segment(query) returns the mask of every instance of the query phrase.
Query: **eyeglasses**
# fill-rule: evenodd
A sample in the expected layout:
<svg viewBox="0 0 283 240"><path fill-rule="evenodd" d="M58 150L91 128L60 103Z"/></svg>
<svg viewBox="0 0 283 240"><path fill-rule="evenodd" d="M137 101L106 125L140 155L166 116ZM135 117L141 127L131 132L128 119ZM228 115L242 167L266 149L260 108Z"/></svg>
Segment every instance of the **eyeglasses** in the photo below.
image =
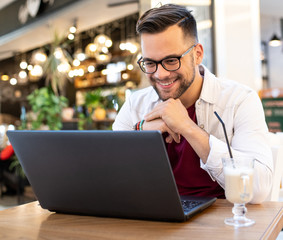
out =
<svg viewBox="0 0 283 240"><path fill-rule="evenodd" d="M161 64L164 69L168 71L174 71L178 70L181 66L181 62L180 59L190 52L197 44L192 45L187 51L180 56L174 57L167 57L159 61L149 60L142 60L142 56L137 62L140 68L143 72L148 74L152 74L156 72L159 64Z"/></svg>

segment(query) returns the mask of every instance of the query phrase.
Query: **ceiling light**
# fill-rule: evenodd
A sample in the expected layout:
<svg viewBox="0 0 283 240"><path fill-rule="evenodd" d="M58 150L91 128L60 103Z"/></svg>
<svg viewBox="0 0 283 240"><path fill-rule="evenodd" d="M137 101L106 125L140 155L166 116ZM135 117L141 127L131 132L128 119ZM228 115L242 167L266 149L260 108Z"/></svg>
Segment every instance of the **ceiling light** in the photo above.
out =
<svg viewBox="0 0 283 240"><path fill-rule="evenodd" d="M131 64L130 63L127 67L128 70L133 70L134 66Z"/></svg>
<svg viewBox="0 0 283 240"><path fill-rule="evenodd" d="M77 66L76 67L80 65L80 61L78 59L74 59L73 62L73 66Z"/></svg>
<svg viewBox="0 0 283 240"><path fill-rule="evenodd" d="M126 43L122 42L124 43L120 43L119 48L122 50L126 50Z"/></svg>
<svg viewBox="0 0 283 240"><path fill-rule="evenodd" d="M93 65L89 65L91 66L88 66L88 72L94 72L95 71L95 67Z"/></svg>
<svg viewBox="0 0 283 240"><path fill-rule="evenodd" d="M69 28L69 32L74 34L75 33L77 32L77 19L74 19L73 22L72 26Z"/></svg>
<svg viewBox="0 0 283 240"><path fill-rule="evenodd" d="M77 53L77 56L76 56L78 60L82 62L83 61L86 59L86 55L82 52Z"/></svg>
<svg viewBox="0 0 283 240"><path fill-rule="evenodd" d="M107 47L102 47L101 50L103 53L107 54L109 52Z"/></svg>
<svg viewBox="0 0 283 240"><path fill-rule="evenodd" d="M27 75L26 71L22 70L18 73L18 84L24 84L28 82Z"/></svg>
<svg viewBox="0 0 283 240"><path fill-rule="evenodd" d="M84 75L84 71L81 67L79 70L78 68L78 76L83 76Z"/></svg>
<svg viewBox="0 0 283 240"><path fill-rule="evenodd" d="M281 45L281 41L277 36L275 33L271 39L270 38L269 45L273 47L277 47Z"/></svg>
<svg viewBox="0 0 283 240"><path fill-rule="evenodd" d="M16 98L20 98L22 96L22 92L19 90L15 90L14 95Z"/></svg>
<svg viewBox="0 0 283 240"><path fill-rule="evenodd" d="M33 68L33 66L32 65L28 65L27 68L30 72Z"/></svg>
<svg viewBox="0 0 283 240"><path fill-rule="evenodd" d="M38 81L41 77L43 74L43 70L41 66L39 65L34 65L32 69L31 71L30 69L29 76L29 80L33 82Z"/></svg>
<svg viewBox="0 0 283 240"><path fill-rule="evenodd" d="M42 49L38 49L40 50L37 50L32 53L31 62L35 64L39 64L45 62L47 58L47 56L43 50Z"/></svg>
<svg viewBox="0 0 283 240"><path fill-rule="evenodd" d="M105 42L105 46L109 48L110 47L112 46L112 41L109 39L108 38Z"/></svg>
<svg viewBox="0 0 283 240"><path fill-rule="evenodd" d="M100 34L96 36L94 40L94 43L101 47L111 47L112 45L112 40L110 39L111 38L103 34Z"/></svg>
<svg viewBox="0 0 283 240"><path fill-rule="evenodd" d="M17 79L15 78L11 78L10 81L11 86L12 85L16 85L17 83Z"/></svg>
<svg viewBox="0 0 283 240"><path fill-rule="evenodd" d="M45 62L47 58L46 54L42 51L39 51L35 53L35 57L34 55L36 61L41 62Z"/></svg>
<svg viewBox="0 0 283 240"><path fill-rule="evenodd" d="M4 81L8 81L9 80L9 76L6 74L4 74L1 76L1 80Z"/></svg>
<svg viewBox="0 0 283 240"><path fill-rule="evenodd" d="M126 80L129 79L129 74L127 73L123 73L122 75L122 79Z"/></svg>
<svg viewBox="0 0 283 240"><path fill-rule="evenodd" d="M28 65L26 61L24 59L22 62L21 60L20 67L22 69L26 69Z"/></svg>
<svg viewBox="0 0 283 240"><path fill-rule="evenodd" d="M61 63L57 66L57 70L62 73L66 73L70 71L71 67L69 63L68 62L65 62Z"/></svg>
<svg viewBox="0 0 283 240"><path fill-rule="evenodd" d="M104 44L106 41L106 36L101 34L102 35L98 35L96 39L96 41L100 44Z"/></svg>
<svg viewBox="0 0 283 240"><path fill-rule="evenodd" d="M19 77L23 79L27 77L27 75L26 71L23 70L19 72Z"/></svg>
<svg viewBox="0 0 283 240"><path fill-rule="evenodd" d="M74 71L72 69L70 72L69 70L68 76L71 78L73 78L75 75Z"/></svg>
<svg viewBox="0 0 283 240"><path fill-rule="evenodd" d="M91 43L87 45L86 50L86 51L95 52L97 49L97 45L93 43Z"/></svg>
<svg viewBox="0 0 283 240"><path fill-rule="evenodd" d="M63 56L63 52L61 48L59 47L55 49L54 54L55 58L57 59L61 59Z"/></svg>
<svg viewBox="0 0 283 240"><path fill-rule="evenodd" d="M96 56L94 55L97 49L97 45L93 43L90 43L86 46L85 51L85 52L87 56L92 58Z"/></svg>
<svg viewBox="0 0 283 240"><path fill-rule="evenodd" d="M35 77L39 77L42 76L43 72L43 70L41 66L39 65L34 65L33 69L30 71L30 74Z"/></svg>
<svg viewBox="0 0 283 240"><path fill-rule="evenodd" d="M77 30L78 29L74 26L71 26L69 29L70 33L75 33Z"/></svg>
<svg viewBox="0 0 283 240"><path fill-rule="evenodd" d="M68 39L70 40L74 40L75 37L74 34L70 33L69 35L68 33Z"/></svg>
<svg viewBox="0 0 283 240"><path fill-rule="evenodd" d="M109 54L105 54L102 52L98 54L97 53L96 58L99 63L107 62L111 59L110 58Z"/></svg>

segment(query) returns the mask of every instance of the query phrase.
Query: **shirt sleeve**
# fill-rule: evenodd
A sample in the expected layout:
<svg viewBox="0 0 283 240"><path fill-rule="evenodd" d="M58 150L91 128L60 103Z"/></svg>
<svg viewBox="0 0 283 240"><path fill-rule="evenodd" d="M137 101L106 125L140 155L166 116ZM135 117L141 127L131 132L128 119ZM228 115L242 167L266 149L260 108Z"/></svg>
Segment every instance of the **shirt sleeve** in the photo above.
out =
<svg viewBox="0 0 283 240"><path fill-rule="evenodd" d="M113 122L112 129L115 130L133 130L133 126L134 124L132 120L131 113L131 109L130 100L127 100L123 105L115 119L114 124Z"/></svg>
<svg viewBox="0 0 283 240"><path fill-rule="evenodd" d="M254 195L251 203L259 203L264 201L268 195L270 191L272 183L273 162L271 149L268 142L268 132L261 102L255 92L251 92L237 108L235 112L234 121L232 125L234 134L233 135L230 144L233 156L234 158L238 155L245 155L254 157L255 161L254 172ZM220 140L214 136L210 135L209 141L210 151L206 164L201 161L201 167L208 172L211 177L218 182L221 186L225 188L222 162L222 158L227 156L228 151L226 142Z"/></svg>

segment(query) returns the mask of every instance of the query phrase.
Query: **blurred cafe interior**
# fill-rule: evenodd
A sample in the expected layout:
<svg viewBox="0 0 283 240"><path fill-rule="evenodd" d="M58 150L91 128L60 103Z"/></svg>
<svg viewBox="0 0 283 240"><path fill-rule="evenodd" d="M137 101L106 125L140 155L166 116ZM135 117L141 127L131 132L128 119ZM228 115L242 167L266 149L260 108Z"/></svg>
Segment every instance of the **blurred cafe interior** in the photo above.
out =
<svg viewBox="0 0 283 240"><path fill-rule="evenodd" d="M191 9L198 23L199 41L203 44L205 52L204 64L219 77L225 77L246 84L258 92L262 100L270 133L283 132L283 103L283 67L283 5L281 0L244 0L239 1L209 0L39 0L35 1L19 0L0 0L0 152L7 146L8 140L5 134L8 129L93 130L110 130L113 122L124 101L134 91L150 85L136 64L140 54L140 44L135 32L135 25L141 13L152 7L167 3L175 3L184 5ZM0 181L4 180L1 172Z"/></svg>

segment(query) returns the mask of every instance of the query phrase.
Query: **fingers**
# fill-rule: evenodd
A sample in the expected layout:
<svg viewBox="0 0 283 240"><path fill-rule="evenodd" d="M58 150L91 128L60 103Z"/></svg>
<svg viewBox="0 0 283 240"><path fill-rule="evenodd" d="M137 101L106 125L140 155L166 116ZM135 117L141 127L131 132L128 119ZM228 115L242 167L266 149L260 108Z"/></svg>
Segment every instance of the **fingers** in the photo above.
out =
<svg viewBox="0 0 283 240"><path fill-rule="evenodd" d="M150 121L155 119L162 118L162 113L163 109L162 111L164 105L164 101L163 103L160 103L156 106L155 107L150 113L146 114L144 118L146 121Z"/></svg>
<svg viewBox="0 0 283 240"><path fill-rule="evenodd" d="M168 143L171 143L174 138L174 140L175 142L180 143L180 135L174 132L169 128L167 126L167 131L169 134L170 135L166 138L166 142L167 142L167 138L169 137L168 141L169 140L171 140L171 142ZM172 140L171 139L172 137Z"/></svg>
<svg viewBox="0 0 283 240"><path fill-rule="evenodd" d="M149 121L159 118L161 118L161 113L160 115L159 111L153 110L153 111L149 113L146 115L145 115L144 119L145 121Z"/></svg>
<svg viewBox="0 0 283 240"><path fill-rule="evenodd" d="M151 121L144 121L143 126L143 130L159 130L163 133L166 132L169 134L168 139L165 139L167 143L171 143L173 140L178 143L180 142L180 135L176 133L168 127L164 121L162 119L158 118Z"/></svg>
<svg viewBox="0 0 283 240"><path fill-rule="evenodd" d="M173 135L168 135L165 140L167 144L168 143L172 143L173 141L173 140L178 143L180 143L180 136L179 136L177 141L171 136Z"/></svg>
<svg viewBox="0 0 283 240"><path fill-rule="evenodd" d="M168 143L172 143L173 139L174 138L170 135L168 136L167 136L165 140L167 144Z"/></svg>

